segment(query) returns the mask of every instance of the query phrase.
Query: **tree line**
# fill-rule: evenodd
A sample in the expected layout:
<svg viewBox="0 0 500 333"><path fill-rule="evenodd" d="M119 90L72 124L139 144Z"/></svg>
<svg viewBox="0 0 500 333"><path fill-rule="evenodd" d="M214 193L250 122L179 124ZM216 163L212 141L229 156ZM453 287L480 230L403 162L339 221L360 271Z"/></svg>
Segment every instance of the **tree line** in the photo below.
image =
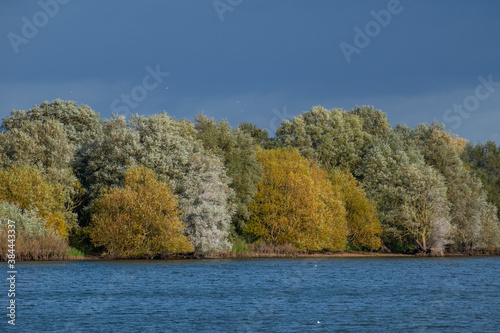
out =
<svg viewBox="0 0 500 333"><path fill-rule="evenodd" d="M88 106L70 101L55 100L37 105L27 111L15 111L3 119L0 136L0 237L7 239L7 219L16 220L19 241L50 249L51 244L66 242L86 253L102 253L116 257L151 257L168 253L228 253L248 250L249 244L287 245L301 251L388 250L403 253L425 252L439 255L446 251L466 252L479 251L493 252L500 250L500 147L491 141L474 145L447 131L439 123L421 124L412 129L402 124L391 128L385 113L365 105L348 111L316 107L282 123L273 135L253 124L243 122L233 129L226 120L217 121L201 114L192 121L173 118L165 112L148 116L133 115L128 119L115 115L110 119L104 119ZM28 247L24 257L31 258Z"/></svg>

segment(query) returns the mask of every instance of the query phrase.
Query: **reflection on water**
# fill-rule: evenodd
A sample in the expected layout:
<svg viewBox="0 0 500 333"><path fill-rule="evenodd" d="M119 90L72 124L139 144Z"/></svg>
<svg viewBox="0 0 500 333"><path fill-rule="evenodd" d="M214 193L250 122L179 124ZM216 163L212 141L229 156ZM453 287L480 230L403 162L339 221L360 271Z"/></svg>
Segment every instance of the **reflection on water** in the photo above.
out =
<svg viewBox="0 0 500 333"><path fill-rule="evenodd" d="M216 260L156 261L92 261L45 263L38 262L18 264L16 330L26 332L302 332L364 331L465 332L497 332L500 325L500 257L474 257L470 258L362 258ZM0 327L12 330L5 319ZM8 302L6 293L2 293L2 304ZM8 291L6 282L1 283L2 290Z"/></svg>

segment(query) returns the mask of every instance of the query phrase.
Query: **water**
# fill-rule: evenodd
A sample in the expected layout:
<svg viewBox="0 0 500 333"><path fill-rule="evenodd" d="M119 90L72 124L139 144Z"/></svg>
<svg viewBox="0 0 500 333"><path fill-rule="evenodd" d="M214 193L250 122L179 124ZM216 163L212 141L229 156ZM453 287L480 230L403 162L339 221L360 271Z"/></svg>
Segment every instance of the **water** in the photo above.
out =
<svg viewBox="0 0 500 333"><path fill-rule="evenodd" d="M397 331L402 332L500 332L500 257L468 257L462 258L353 258L156 261L104 261L36 262L17 264L16 327L8 325L6 316L0 325L0 331L41 332L356 332L364 331L375 332ZM0 301L6 306L8 285L2 280Z"/></svg>

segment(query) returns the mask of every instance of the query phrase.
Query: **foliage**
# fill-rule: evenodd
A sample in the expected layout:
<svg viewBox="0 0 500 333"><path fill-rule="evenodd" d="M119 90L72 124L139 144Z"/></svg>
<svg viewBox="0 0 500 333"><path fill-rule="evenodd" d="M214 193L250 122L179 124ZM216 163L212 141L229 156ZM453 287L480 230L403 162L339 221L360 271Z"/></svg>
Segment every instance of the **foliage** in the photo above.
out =
<svg viewBox="0 0 500 333"><path fill-rule="evenodd" d="M386 114L379 110L374 109L373 107L365 106L360 107L356 106L356 107L347 113L355 115L361 119L363 124L362 126L363 130L373 136L380 138L388 138L391 132L391 127L388 122Z"/></svg>
<svg viewBox="0 0 500 333"><path fill-rule="evenodd" d="M201 142L196 137L196 132L192 123L185 121L178 121L164 113L146 117L132 116L129 127L123 118L115 117L105 124L103 136L83 149L79 152L77 173L83 184L89 191L89 203L96 198L100 190L109 187L123 187L125 171L132 166L145 166L153 170L161 180L170 184L178 198L183 220L186 224L186 232L199 252L225 250L231 247L227 240L229 232L233 210L230 199L234 195L228 185L229 181L222 161L210 152L206 152ZM215 229L219 232L211 234Z"/></svg>
<svg viewBox="0 0 500 333"><path fill-rule="evenodd" d="M497 147L493 141L489 141L484 144L479 143L475 146L469 143L464 148L462 155L462 159L467 166L473 173L477 177L481 180L484 189L487 193L487 200L497 207L497 215L500 220L500 147Z"/></svg>
<svg viewBox="0 0 500 333"><path fill-rule="evenodd" d="M0 143L3 155L3 167L18 165L30 165L41 170L45 170L53 168L64 168L68 166L74 153L74 148L68 140L62 124L53 120L42 121L42 120L22 122L20 127L11 127L7 132L0 134Z"/></svg>
<svg viewBox="0 0 500 333"><path fill-rule="evenodd" d="M183 181L184 190L181 197L181 207L183 207L183 219L186 223L186 231L190 238L191 242L195 245L195 249L200 252L206 252L229 251L232 245L228 239L230 231L231 216L234 210L230 204L230 198L233 194L232 190L228 187L229 180L225 174L223 166L221 162L216 156L200 154L196 154L192 156L190 166L187 173L188 177Z"/></svg>
<svg viewBox="0 0 500 333"><path fill-rule="evenodd" d="M67 237L69 229L75 225L75 216L69 211L65 205L65 194L62 188L59 184L51 182L41 175L38 170L28 167L15 167L7 169L0 169L0 201L5 201L14 204L23 210L36 210L38 215L41 219L45 220L49 229L58 232L62 237Z"/></svg>
<svg viewBox="0 0 500 333"><path fill-rule="evenodd" d="M452 230L449 220L449 210L446 198L446 188L443 178L431 167L426 165L416 146L405 142L398 133L394 133L386 140L376 140L363 161L363 185L369 197L376 203L383 229L384 243L395 249L398 243L407 250L417 248L426 251L431 248L438 252L448 243Z"/></svg>
<svg viewBox="0 0 500 333"><path fill-rule="evenodd" d="M194 120L197 122L195 127L198 132L198 136L204 144L205 149L212 151L223 159L227 174L231 178L230 187L235 191L235 207L236 211L233 217L233 224L236 228L236 232L240 234L245 227L250 215L249 206L252 202L257 189L257 185L261 180L262 168L260 164L256 159L256 146L250 135L238 129L232 129L227 121L224 120L217 123L214 119L210 119L203 115L198 115Z"/></svg>
<svg viewBox="0 0 500 333"><path fill-rule="evenodd" d="M23 210L14 204L3 201L0 201L0 251L2 254L2 259L6 260L6 255L9 249L8 234L8 226L9 220L15 222L16 239L15 248L16 260L38 260L65 259L67 245L67 241L60 235L46 228L46 222L40 218L36 209L27 209Z"/></svg>
<svg viewBox="0 0 500 333"><path fill-rule="evenodd" d="M262 148L267 149L277 148L273 139L269 137L269 134L267 130L259 128L254 124L246 122L241 122L237 128L241 131L248 134L253 138L255 143Z"/></svg>
<svg viewBox="0 0 500 333"><path fill-rule="evenodd" d="M237 255L259 248L278 247L295 251L326 250L379 248L381 241L395 251L430 251L440 253L446 246L461 251L497 251L500 247L500 149L493 141L473 145L436 123L419 125L414 129L400 125L392 130L385 113L370 106L358 106L347 112L340 109L328 110L318 106L280 125L275 138L270 138L268 132L251 123L242 123L234 130L226 120L217 121L198 114L194 122L174 119L164 112L146 117L132 115L128 123L119 115L105 121L88 106L71 101L54 100L37 105L26 111L15 111L3 119L0 136L0 216L12 216L18 220L28 258L64 258L67 254L65 238L69 236L72 245L88 252L103 249L91 221L91 207L95 208L94 219L103 206L138 228L125 231L130 237L109 251L122 255L145 255L164 250L168 247L207 253L228 252L232 246ZM160 239L146 240L141 218L153 212L140 210L163 202L143 202L150 194L129 179L139 175L151 178L149 183L170 193L164 199L179 212L171 216L176 236L182 235L177 247ZM107 236L124 229L118 224ZM139 202L126 209L127 200ZM121 200L122 205L113 205L114 198ZM97 240L92 245L90 236ZM80 227L76 226L77 213Z"/></svg>
<svg viewBox="0 0 500 333"><path fill-rule="evenodd" d="M368 199L360 183L355 179L351 173L337 169L334 169L331 173L330 177L332 184L337 187L338 191L342 194L343 202L348 216L346 216L349 230L348 241L349 245L353 248L361 248L378 249L381 245L380 235L382 232L375 205Z"/></svg>
<svg viewBox="0 0 500 333"><path fill-rule="evenodd" d="M144 167L131 167L125 175L125 183L123 188L113 188L103 194L94 204L93 222L91 230L91 237L95 244L106 247L110 254L122 257L132 257L153 256L164 252L175 253L192 251L193 247L182 232L186 225L180 221L177 206L177 199L167 185L157 180L154 172Z"/></svg>
<svg viewBox="0 0 500 333"><path fill-rule="evenodd" d="M125 172L129 167L137 165L137 161L140 156L141 148L139 134L128 127L124 117L115 116L108 121L104 122L103 129L103 135L98 137L95 141L90 142L77 152L74 165L75 172L83 186L87 191L87 204L96 198L101 190L108 187L118 187L123 185Z"/></svg>
<svg viewBox="0 0 500 333"><path fill-rule="evenodd" d="M314 158L319 162L321 166L330 170L335 167L341 167L348 170L355 171L362 160L364 153L372 139L372 136L363 130L364 123L362 119L356 115L351 113L345 112L339 109L328 110L318 106L312 108L311 112L304 112L290 121L284 120L277 130L277 138L286 146L291 146L297 148L302 155L307 158Z"/></svg>
<svg viewBox="0 0 500 333"><path fill-rule="evenodd" d="M142 147L139 163L152 169L165 180L170 182L179 198L179 202L183 220L186 224L186 230L197 251L202 252L225 251L232 247L228 240L232 216L234 212L232 200L234 193L229 186L231 180L227 176L223 162L211 152L205 150L201 141L197 139L197 133L192 122L178 121L164 113L144 118L133 115L131 127L139 133Z"/></svg>
<svg viewBox="0 0 500 333"><path fill-rule="evenodd" d="M34 238L40 238L51 232L46 229L46 222L40 218L36 209L27 209L23 210L14 204L4 201L0 201L0 230L8 231L8 221L9 219L15 222L16 234Z"/></svg>
<svg viewBox="0 0 500 333"><path fill-rule="evenodd" d="M4 117L2 129L9 131L15 128L21 128L31 122L58 122L63 125L64 130L70 143L77 149L81 147L88 142L95 140L102 132L102 128L100 116L87 105L77 105L76 102L57 99L49 103L46 101L39 105L34 106L32 109L25 111L13 111L10 117Z"/></svg>
<svg viewBox="0 0 500 333"><path fill-rule="evenodd" d="M0 159L1 167L6 168L28 166L37 169L49 180L60 185L64 194L64 203L69 211L73 210L79 203L83 193L82 187L71 169L70 164L74 154L74 147L69 141L67 137L62 124L55 120L50 119L46 120L35 120L19 122L20 127L13 127L17 123L10 122L9 129L4 133L0 133L0 155L3 157Z"/></svg>
<svg viewBox="0 0 500 333"><path fill-rule="evenodd" d="M451 222L456 228L454 240L454 245L457 249L468 251L486 247L491 248L500 246L500 237L493 237L497 240L492 243L483 237L488 234L500 235L500 224L497 217L495 217L497 211L493 212L494 206L488 203L486 194L479 179L472 174L464 165L460 158L460 144L457 144L457 138L450 135L450 133L444 130L444 126L434 123L430 125L426 124L419 125L411 132L412 138L419 147L427 163L433 166L443 175L447 189L447 197L450 204Z"/></svg>
<svg viewBox="0 0 500 333"><path fill-rule="evenodd" d="M259 151L258 159L264 166L262 183L258 184L258 191L254 202L251 207L253 214L246 228L246 232L260 241L267 242L277 245L284 245L289 243L301 250L341 250L345 248L347 235L347 222L345 218L346 213L342 203L340 195L329 181L326 173L315 165L299 155L298 151L293 149Z"/></svg>

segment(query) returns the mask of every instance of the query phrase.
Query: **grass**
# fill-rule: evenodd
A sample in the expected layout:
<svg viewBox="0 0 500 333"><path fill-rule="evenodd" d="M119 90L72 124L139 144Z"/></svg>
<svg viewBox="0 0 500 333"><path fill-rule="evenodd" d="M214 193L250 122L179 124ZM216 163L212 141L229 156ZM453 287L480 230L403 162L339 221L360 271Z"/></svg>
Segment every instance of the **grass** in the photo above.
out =
<svg viewBox="0 0 500 333"><path fill-rule="evenodd" d="M73 247L69 246L68 245L67 254L68 252L68 257L72 258L77 257L84 257L85 255L86 254L82 251Z"/></svg>

